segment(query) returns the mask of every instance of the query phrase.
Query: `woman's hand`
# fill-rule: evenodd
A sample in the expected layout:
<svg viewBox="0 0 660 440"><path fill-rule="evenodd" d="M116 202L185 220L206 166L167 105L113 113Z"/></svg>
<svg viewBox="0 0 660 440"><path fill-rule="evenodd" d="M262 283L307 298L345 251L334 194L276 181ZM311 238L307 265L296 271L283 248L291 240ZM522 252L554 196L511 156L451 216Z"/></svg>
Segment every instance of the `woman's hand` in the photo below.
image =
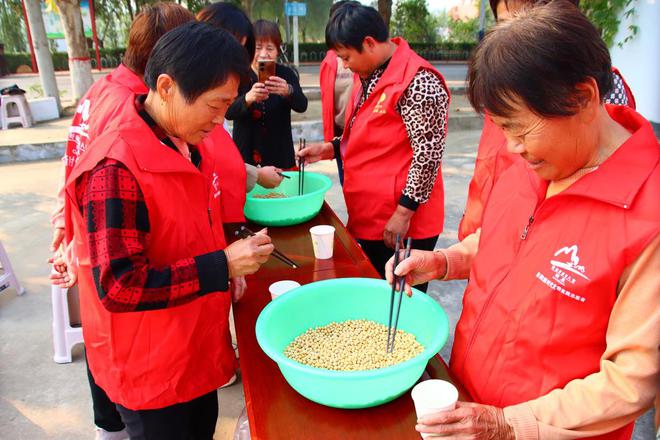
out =
<svg viewBox="0 0 660 440"><path fill-rule="evenodd" d="M232 297L232 302L238 302L244 295L245 291L247 288L247 284L245 278L242 276L238 277L230 279L230 289Z"/></svg>
<svg viewBox="0 0 660 440"><path fill-rule="evenodd" d="M387 281L391 284L394 282L394 275L399 276L405 276L405 291L408 296L412 296L411 286L424 283L444 276L446 272L446 257L440 252L416 250L412 248L410 257L400 262L398 266L394 269L394 256L387 262L385 268ZM403 257L403 249L399 255Z"/></svg>
<svg viewBox="0 0 660 440"><path fill-rule="evenodd" d="M73 287L77 282L77 271L75 266L68 263L62 254L59 253L48 259L48 263L52 264L53 270L49 277L51 284L67 289Z"/></svg>
<svg viewBox="0 0 660 440"><path fill-rule="evenodd" d="M255 103L263 102L268 98L269 94L265 84L259 82L255 82L245 96L245 99L248 106L250 106Z"/></svg>
<svg viewBox="0 0 660 440"><path fill-rule="evenodd" d="M255 235L244 239L238 240L228 246L224 250L227 260L230 278L234 278L254 273L267 261L274 248L266 229L263 229Z"/></svg>
<svg viewBox="0 0 660 440"><path fill-rule="evenodd" d="M64 228L57 227L53 229L53 234L52 241L50 247L50 251L52 252L56 252L60 247L62 243L65 236L65 232Z"/></svg>
<svg viewBox="0 0 660 440"><path fill-rule="evenodd" d="M385 244L389 248L394 249L396 245L396 239L397 233L400 237L404 237L408 232L411 220L415 212L398 204L396 209L386 224L383 236Z"/></svg>
<svg viewBox="0 0 660 440"><path fill-rule="evenodd" d="M454 410L440 412L424 416L418 419L415 429L419 432L435 434L444 439L479 440L515 440L514 429L506 422L502 409L497 407L459 401Z"/></svg>
<svg viewBox="0 0 660 440"><path fill-rule="evenodd" d="M269 93L275 94L284 97L289 97L292 93L292 87L283 79L279 77L275 76L270 76L268 80L265 81L265 85Z"/></svg>
<svg viewBox="0 0 660 440"><path fill-rule="evenodd" d="M317 162L324 159L334 159L334 150L333 146L331 142L326 142L324 143L311 143L306 146L306 148L297 152L296 155L298 158L302 158L306 164L311 163Z"/></svg>
<svg viewBox="0 0 660 440"><path fill-rule="evenodd" d="M282 170L276 167L272 166L266 166L258 168L257 173L257 183L261 186L265 188L274 188L280 185L283 178L279 173L282 173Z"/></svg>

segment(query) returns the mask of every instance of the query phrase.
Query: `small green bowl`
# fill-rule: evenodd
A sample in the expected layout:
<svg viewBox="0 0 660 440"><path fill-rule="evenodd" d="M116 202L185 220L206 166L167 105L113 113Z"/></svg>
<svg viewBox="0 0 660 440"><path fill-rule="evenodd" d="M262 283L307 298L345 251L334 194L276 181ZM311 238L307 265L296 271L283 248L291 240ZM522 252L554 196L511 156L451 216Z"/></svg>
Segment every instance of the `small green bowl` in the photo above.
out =
<svg viewBox="0 0 660 440"><path fill-rule="evenodd" d="M298 196L299 172L284 172L290 179L284 178L279 187L270 189L257 185L247 194L244 212L247 219L259 224L269 226L288 226L303 223L311 219L317 215L323 204L325 194L330 188L333 182L326 176L312 172L304 172L304 195ZM286 194L286 198L275 198L269 199L257 198L253 196L266 194L274 192Z"/></svg>
<svg viewBox="0 0 660 440"><path fill-rule="evenodd" d="M449 328L447 316L441 306L429 296L413 289L413 297L403 296L398 328L413 334L424 347L424 351L415 357L398 365L374 370L358 371L335 371L307 366L290 359L283 354L284 349L298 336L309 329L337 322L355 319L367 319L387 325L388 321L391 288L384 280L360 278L342 278L311 283L290 291L273 301L261 312L256 324L256 335L258 343L266 354L277 363L285 379L300 394L313 401L327 406L341 408L364 408L384 404L400 396L413 386L423 373L428 362L442 347L448 338Z"/></svg>

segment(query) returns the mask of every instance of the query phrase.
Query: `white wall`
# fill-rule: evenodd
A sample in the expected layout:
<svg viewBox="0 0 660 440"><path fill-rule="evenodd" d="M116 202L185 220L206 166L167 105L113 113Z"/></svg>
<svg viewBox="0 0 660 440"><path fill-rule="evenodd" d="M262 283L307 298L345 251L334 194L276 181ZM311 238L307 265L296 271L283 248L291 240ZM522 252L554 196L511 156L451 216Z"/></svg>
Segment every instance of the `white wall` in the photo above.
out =
<svg viewBox="0 0 660 440"><path fill-rule="evenodd" d="M635 0L636 13L634 17L622 20L613 47L611 48L612 64L619 69L634 93L638 112L655 123L660 123L660 0ZM618 47L617 43L623 40L629 33L627 27L630 22L640 27L638 33L631 41L624 44L623 48Z"/></svg>

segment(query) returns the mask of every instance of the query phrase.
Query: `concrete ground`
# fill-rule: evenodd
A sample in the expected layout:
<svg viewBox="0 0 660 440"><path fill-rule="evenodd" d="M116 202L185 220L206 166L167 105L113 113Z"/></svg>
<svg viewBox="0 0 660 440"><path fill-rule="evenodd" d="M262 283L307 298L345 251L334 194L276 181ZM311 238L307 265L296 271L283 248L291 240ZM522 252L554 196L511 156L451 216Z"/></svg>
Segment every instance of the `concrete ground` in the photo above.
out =
<svg viewBox="0 0 660 440"><path fill-rule="evenodd" d="M52 359L50 286L47 277L49 269L46 263L51 232L48 219L53 203L60 165L58 159L53 161L0 165L0 239L8 251L16 272L26 289L26 294L19 297L10 288L0 294L0 421L0 438L15 440L51 439L86 440L94 437L91 406L81 346L75 347L73 363L56 365ZM443 167L446 197L445 231L437 244L443 247L454 242L457 226L465 201L480 130L450 132ZM231 439L238 418L244 406L242 387L240 383L219 391L220 411L215 438L219 440ZM432 282L428 292L440 302L449 315L452 334L441 354L449 360L454 328L460 314L462 294L465 282ZM342 219L346 220L346 211L334 163L314 164L310 169L329 175L335 184L326 198ZM634 440L649 440L654 438L652 416L647 414L637 428Z"/></svg>

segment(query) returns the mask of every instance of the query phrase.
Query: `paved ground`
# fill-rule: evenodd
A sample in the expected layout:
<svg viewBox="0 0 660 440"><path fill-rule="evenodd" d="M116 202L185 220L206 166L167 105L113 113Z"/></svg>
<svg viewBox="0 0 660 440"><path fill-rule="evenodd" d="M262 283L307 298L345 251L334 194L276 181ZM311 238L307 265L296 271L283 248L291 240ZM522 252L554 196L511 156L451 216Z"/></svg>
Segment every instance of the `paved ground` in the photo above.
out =
<svg viewBox="0 0 660 440"><path fill-rule="evenodd" d="M15 440L51 439L84 440L93 438L91 406L80 346L74 350L74 361L70 364L55 364L52 360L50 288L47 280L48 268L46 264L50 234L48 221L60 165L59 161L49 161L0 166L0 238L10 255L16 271L28 292L19 298L11 289L0 294L0 421L0 438ZM443 168L446 188L446 210L445 231L437 245L444 246L453 243L458 222L464 203L480 131L451 132ZM244 405L241 383L219 392L221 410L216 433L216 440L231 439L236 421ZM464 282L433 282L428 292L441 303L449 315L452 331L460 313ZM346 217L345 207L337 181L334 162L309 167L331 176L336 183L326 198L344 221ZM652 417L646 416L644 425L635 436L636 440L653 439ZM443 358L448 359L454 334L442 351Z"/></svg>

